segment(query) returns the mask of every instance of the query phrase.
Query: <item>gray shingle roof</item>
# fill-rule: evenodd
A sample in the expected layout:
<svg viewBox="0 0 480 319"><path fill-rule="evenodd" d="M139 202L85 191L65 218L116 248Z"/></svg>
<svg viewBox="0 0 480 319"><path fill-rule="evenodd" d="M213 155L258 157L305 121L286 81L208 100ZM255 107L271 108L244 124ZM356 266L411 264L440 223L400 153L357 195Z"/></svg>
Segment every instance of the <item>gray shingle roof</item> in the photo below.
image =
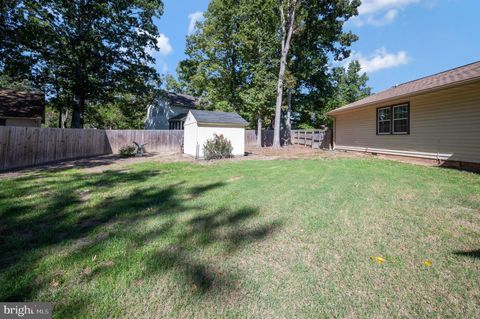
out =
<svg viewBox="0 0 480 319"><path fill-rule="evenodd" d="M218 112L214 111L196 110L190 110L190 111L197 122L206 123L233 124L245 126L249 123L245 120L238 114L234 112Z"/></svg>
<svg viewBox="0 0 480 319"><path fill-rule="evenodd" d="M185 119L188 114L189 113L181 113L177 115L170 118L169 117L169 121L180 121L185 120Z"/></svg>
<svg viewBox="0 0 480 319"><path fill-rule="evenodd" d="M2 89L4 90L0 90L0 116L7 117L28 117L26 118L40 117L44 120L45 108L45 99L43 93L31 92L27 92Z"/></svg>
<svg viewBox="0 0 480 319"><path fill-rule="evenodd" d="M467 81L480 80L480 61L422 78L399 85L357 101L338 108L327 113L328 115L332 115L353 109L371 105L377 103L390 100L396 98L406 97L435 89L440 89L440 88L463 83Z"/></svg>
<svg viewBox="0 0 480 319"><path fill-rule="evenodd" d="M199 99L193 96L188 95L184 94L168 92L167 97L172 105L179 106L187 108L196 108L199 104Z"/></svg>

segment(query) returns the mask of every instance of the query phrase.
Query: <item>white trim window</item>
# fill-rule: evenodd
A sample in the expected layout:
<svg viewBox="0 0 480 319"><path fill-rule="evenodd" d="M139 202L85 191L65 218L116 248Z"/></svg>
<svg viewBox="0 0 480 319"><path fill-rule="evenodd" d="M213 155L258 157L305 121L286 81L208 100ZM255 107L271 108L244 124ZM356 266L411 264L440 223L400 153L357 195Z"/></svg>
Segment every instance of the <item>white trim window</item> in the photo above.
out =
<svg viewBox="0 0 480 319"><path fill-rule="evenodd" d="M377 109L377 132L379 135L390 134L391 134L391 108L389 107L383 107L385 108L381 108Z"/></svg>

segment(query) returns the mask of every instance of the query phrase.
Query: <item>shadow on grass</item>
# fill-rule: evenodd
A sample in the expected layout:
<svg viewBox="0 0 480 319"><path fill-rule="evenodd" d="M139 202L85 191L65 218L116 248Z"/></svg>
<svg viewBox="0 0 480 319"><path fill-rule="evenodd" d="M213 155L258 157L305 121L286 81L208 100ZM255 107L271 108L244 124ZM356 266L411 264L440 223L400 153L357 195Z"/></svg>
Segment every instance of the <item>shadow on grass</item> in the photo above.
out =
<svg viewBox="0 0 480 319"><path fill-rule="evenodd" d="M458 251L454 252L454 254L459 256L463 256L480 259L480 249L478 250L462 251Z"/></svg>
<svg viewBox="0 0 480 319"><path fill-rule="evenodd" d="M168 185L157 178L169 173L161 170L139 171L110 171L88 175L76 174L42 177L35 181L24 177L4 182L6 187L0 190L0 273L0 301L19 301L34 300L38 294L51 288L51 274L38 274L37 265L53 251L67 251L61 257L64 264L87 264L94 252L101 253L112 239L122 238L129 242L133 252L138 251L153 242L169 242L166 246L145 252L144 261L145 267L127 262L123 255L109 264L105 263L92 270L85 270L85 277L89 280L116 267L125 272L134 267L143 269L143 278L173 271L180 284L194 293L208 293L233 288L235 275L225 269L221 270L195 256L210 246L221 247L222 255L226 258L248 244L264 239L279 227L280 223L261 224L256 221L259 209L249 206L234 210L227 207L213 211L207 206L201 204L201 198L209 192L227 186L221 182L198 185L189 185L183 180ZM145 232L144 223L152 218L160 218L163 222ZM58 306L60 312L74 314L75 310L66 303ZM41 192L40 198L32 199L32 192ZM178 218L184 213L191 213L190 218Z"/></svg>
<svg viewBox="0 0 480 319"><path fill-rule="evenodd" d="M183 285L190 287L193 293L216 293L228 288L233 289L235 285L235 274L228 273L218 265L208 265L200 263L191 257L193 252L200 250L212 245L221 246L222 256L216 256L221 259L230 255L249 244L265 238L279 227L281 223L273 222L253 227L243 227L244 222L258 215L258 208L246 207L238 210L231 210L227 208L218 209L211 213L207 213L193 218L188 221L185 231L177 235L173 244L164 249L156 251L147 256L147 266L146 273L153 274L171 269L175 269L184 275L180 277Z"/></svg>

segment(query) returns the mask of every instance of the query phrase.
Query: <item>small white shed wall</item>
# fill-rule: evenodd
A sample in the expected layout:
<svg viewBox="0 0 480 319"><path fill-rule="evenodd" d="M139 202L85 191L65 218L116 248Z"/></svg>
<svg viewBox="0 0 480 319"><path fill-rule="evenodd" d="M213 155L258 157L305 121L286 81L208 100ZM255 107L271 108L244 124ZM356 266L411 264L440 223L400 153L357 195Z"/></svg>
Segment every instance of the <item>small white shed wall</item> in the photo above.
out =
<svg viewBox="0 0 480 319"><path fill-rule="evenodd" d="M188 123L188 118L184 125L184 153L195 157L196 155L197 135L198 127L196 122L192 122ZM191 117L190 113L189 117Z"/></svg>
<svg viewBox="0 0 480 319"><path fill-rule="evenodd" d="M235 156L243 156L245 149L245 129L242 127L229 127L221 126L223 127L208 126L200 124L202 125L198 126L197 140L199 147L199 157L203 157L203 146L207 140L212 138L215 134L219 135L221 134L229 140L233 146L233 150L232 154Z"/></svg>

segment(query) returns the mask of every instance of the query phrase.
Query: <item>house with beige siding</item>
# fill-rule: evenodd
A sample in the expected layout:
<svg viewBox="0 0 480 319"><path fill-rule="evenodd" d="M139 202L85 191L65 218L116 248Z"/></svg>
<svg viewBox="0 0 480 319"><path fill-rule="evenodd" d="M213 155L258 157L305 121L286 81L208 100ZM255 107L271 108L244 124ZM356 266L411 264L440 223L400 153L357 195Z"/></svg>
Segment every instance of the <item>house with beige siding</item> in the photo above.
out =
<svg viewBox="0 0 480 319"><path fill-rule="evenodd" d="M480 165L480 61L402 84L326 113L334 119L333 137L334 149L338 150L366 152L371 153L425 158L448 164L476 163Z"/></svg>

